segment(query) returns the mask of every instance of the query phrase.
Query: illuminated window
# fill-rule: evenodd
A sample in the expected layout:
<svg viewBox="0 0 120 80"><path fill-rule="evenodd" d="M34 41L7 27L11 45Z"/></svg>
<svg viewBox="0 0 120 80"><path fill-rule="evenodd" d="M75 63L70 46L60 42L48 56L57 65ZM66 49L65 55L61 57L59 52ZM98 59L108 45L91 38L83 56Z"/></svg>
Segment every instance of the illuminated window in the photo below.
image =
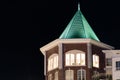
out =
<svg viewBox="0 0 120 80"><path fill-rule="evenodd" d="M58 67L58 55L56 54L51 55L48 59L48 71L49 71Z"/></svg>
<svg viewBox="0 0 120 80"><path fill-rule="evenodd" d="M52 80L52 74L49 74L48 76L48 80Z"/></svg>
<svg viewBox="0 0 120 80"><path fill-rule="evenodd" d="M55 72L55 75L54 80L58 80L58 72Z"/></svg>
<svg viewBox="0 0 120 80"><path fill-rule="evenodd" d="M74 65L75 61L74 56L74 54L66 54L66 65Z"/></svg>
<svg viewBox="0 0 120 80"><path fill-rule="evenodd" d="M120 70L120 61L117 61L116 64L116 70Z"/></svg>
<svg viewBox="0 0 120 80"><path fill-rule="evenodd" d="M85 65L85 53L79 53L75 54L76 56L76 65Z"/></svg>
<svg viewBox="0 0 120 80"><path fill-rule="evenodd" d="M77 80L86 80L86 70L82 69L81 69L77 71Z"/></svg>
<svg viewBox="0 0 120 80"><path fill-rule="evenodd" d="M85 65L85 53L80 51L78 52L79 51L75 52L75 51L72 52L73 51L66 53L66 66L78 66Z"/></svg>
<svg viewBox="0 0 120 80"><path fill-rule="evenodd" d="M95 55L93 55L93 67L95 67L99 68L99 56Z"/></svg>
<svg viewBox="0 0 120 80"><path fill-rule="evenodd" d="M74 71L72 70L66 70L65 73L65 80L74 80Z"/></svg>
<svg viewBox="0 0 120 80"><path fill-rule="evenodd" d="M85 65L85 54L83 53L79 56L81 57L80 62L81 60L80 64L81 63L80 65Z"/></svg>

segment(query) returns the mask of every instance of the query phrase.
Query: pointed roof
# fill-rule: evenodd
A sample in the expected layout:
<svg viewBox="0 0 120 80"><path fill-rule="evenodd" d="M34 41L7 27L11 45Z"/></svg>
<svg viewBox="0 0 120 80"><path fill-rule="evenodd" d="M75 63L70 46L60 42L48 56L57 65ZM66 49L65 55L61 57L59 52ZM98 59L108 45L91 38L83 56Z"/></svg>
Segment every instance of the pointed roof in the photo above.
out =
<svg viewBox="0 0 120 80"><path fill-rule="evenodd" d="M65 39L78 38L88 38L99 41L99 40L95 33L94 32L85 18L80 9L80 5L78 5L78 10L73 17L63 32L60 36L59 38L61 39Z"/></svg>

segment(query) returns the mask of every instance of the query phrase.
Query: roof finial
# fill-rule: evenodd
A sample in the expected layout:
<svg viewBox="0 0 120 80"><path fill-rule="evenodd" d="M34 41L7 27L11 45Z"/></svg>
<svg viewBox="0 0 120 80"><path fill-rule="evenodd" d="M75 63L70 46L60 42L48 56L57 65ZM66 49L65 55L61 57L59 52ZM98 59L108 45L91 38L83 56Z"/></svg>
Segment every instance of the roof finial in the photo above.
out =
<svg viewBox="0 0 120 80"><path fill-rule="evenodd" d="M80 10L80 3L78 3L78 10Z"/></svg>

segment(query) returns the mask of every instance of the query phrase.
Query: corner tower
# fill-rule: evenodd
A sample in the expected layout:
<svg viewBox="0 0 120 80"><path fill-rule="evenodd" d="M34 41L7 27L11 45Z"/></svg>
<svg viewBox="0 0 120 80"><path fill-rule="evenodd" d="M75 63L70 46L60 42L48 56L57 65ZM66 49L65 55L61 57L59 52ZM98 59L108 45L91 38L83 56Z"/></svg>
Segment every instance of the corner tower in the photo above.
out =
<svg viewBox="0 0 120 80"><path fill-rule="evenodd" d="M100 41L88 23L81 11L79 6L78 4L78 9L77 11L63 32L58 39L55 40L49 43L41 48L40 49L44 56L44 70L45 80L91 80L102 79L105 72L104 67L105 69L105 56L102 51L103 50L109 50L113 49L113 47L101 42Z"/></svg>

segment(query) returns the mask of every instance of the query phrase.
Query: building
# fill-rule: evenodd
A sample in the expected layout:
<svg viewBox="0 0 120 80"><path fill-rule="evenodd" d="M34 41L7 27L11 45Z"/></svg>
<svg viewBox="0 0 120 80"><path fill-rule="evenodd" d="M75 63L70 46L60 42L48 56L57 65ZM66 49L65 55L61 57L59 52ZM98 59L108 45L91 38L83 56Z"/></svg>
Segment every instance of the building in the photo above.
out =
<svg viewBox="0 0 120 80"><path fill-rule="evenodd" d="M49 43L41 48L40 49L44 56L44 70L45 80L96 80L103 79L107 78L105 76L106 73L105 68L106 67L105 62L105 54L101 51L104 50L112 50L115 48L111 46L101 42L96 35L82 13L80 9L80 7L78 4L78 9L71 20L70 21L65 29L58 39L55 40Z"/></svg>
<svg viewBox="0 0 120 80"><path fill-rule="evenodd" d="M116 80L120 80L120 54L116 54L118 55L113 56L112 61L112 74L113 78L111 79Z"/></svg>
<svg viewBox="0 0 120 80"><path fill-rule="evenodd" d="M103 50L104 54L105 52L106 60L106 70L105 68L106 72L106 76L107 74L106 78L109 80L120 80L120 50Z"/></svg>

